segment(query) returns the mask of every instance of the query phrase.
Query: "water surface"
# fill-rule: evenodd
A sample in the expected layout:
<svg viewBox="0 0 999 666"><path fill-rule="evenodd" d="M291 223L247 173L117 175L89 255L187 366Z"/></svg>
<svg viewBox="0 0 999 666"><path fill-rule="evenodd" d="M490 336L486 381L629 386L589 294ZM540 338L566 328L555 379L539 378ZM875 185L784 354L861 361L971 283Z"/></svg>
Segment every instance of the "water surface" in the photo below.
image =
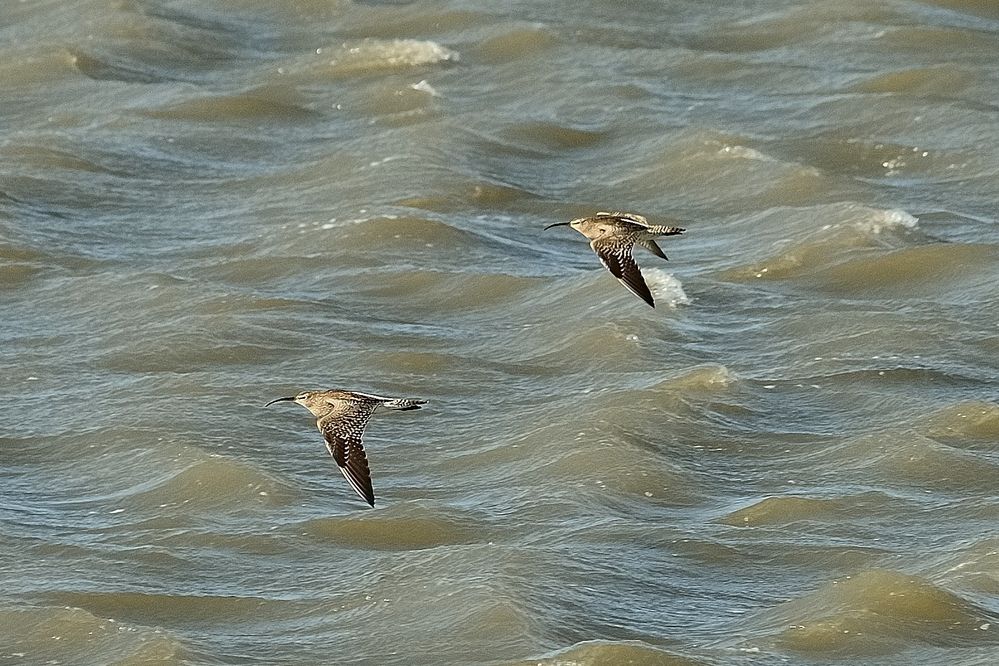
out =
<svg viewBox="0 0 999 666"><path fill-rule="evenodd" d="M0 663L356 664L990 664L999 652L999 327L997 238L999 11L987 0L786 2L450 2L44 0L5 4L0 19L0 362L4 429L0 433ZM268 399L327 386L430 399L429 410L375 415L365 436L379 505L368 510L341 478L304 410ZM671 262L638 255L660 307L649 309L606 273L577 233L544 225L603 209L633 210L689 230L663 243Z"/></svg>

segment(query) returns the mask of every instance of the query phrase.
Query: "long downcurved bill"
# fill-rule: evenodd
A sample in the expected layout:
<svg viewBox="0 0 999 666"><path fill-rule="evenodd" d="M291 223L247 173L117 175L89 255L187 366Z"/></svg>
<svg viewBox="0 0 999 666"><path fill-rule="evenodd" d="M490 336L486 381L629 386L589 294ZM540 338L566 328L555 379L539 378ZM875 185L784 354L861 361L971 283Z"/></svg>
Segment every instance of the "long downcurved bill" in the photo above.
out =
<svg viewBox="0 0 999 666"><path fill-rule="evenodd" d="M549 225L544 228L544 230L547 230L554 227L561 226L569 226L571 222L559 222L561 223L557 223Z"/></svg>
<svg viewBox="0 0 999 666"><path fill-rule="evenodd" d="M265 407L281 401L295 401L295 397L293 396L291 397L284 397L273 400L269 402L264 405Z"/></svg>

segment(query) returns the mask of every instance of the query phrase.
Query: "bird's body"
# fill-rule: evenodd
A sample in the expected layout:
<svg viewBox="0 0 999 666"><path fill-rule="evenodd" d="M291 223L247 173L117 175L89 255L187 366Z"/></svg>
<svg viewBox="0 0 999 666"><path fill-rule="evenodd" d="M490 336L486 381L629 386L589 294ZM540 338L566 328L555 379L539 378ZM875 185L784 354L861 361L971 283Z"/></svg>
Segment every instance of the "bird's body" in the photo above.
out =
<svg viewBox="0 0 999 666"><path fill-rule="evenodd" d="M369 505L374 506L374 496L368 464L362 442L362 435L372 413L380 407L403 411L417 409L428 401L408 398L393 398L342 390L305 391L295 396L273 400L268 405L282 401L290 401L307 408L316 418L316 423L325 440L328 451L351 486Z"/></svg>
<svg viewBox="0 0 999 666"><path fill-rule="evenodd" d="M681 235L686 229L672 226L651 225L645 217L637 214L620 212L598 212L594 216L575 219L571 221L549 225L546 229L556 226L569 226L582 234L590 240L590 245L603 264L624 286L651 306L655 307L653 297L632 255L633 246L638 245L665 260L669 260L654 239L660 236Z"/></svg>

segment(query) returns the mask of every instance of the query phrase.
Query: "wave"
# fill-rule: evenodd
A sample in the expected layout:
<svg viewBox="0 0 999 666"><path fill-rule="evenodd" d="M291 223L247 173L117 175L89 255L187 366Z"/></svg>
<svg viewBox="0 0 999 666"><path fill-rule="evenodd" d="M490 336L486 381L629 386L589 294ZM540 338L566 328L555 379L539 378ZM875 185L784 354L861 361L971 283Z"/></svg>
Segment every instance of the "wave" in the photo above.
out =
<svg viewBox="0 0 999 666"><path fill-rule="evenodd" d="M999 442L999 404L982 401L965 401L941 409L929 415L925 420L926 434L933 438L946 442L954 446L964 447L979 444L985 446Z"/></svg>
<svg viewBox="0 0 999 666"><path fill-rule="evenodd" d="M624 664L668 666L707 666L711 661L704 661L670 652L639 641L590 640L577 643L570 647L529 660L514 662L514 666L594 666L602 664Z"/></svg>
<svg viewBox="0 0 999 666"><path fill-rule="evenodd" d="M4 661L12 659L17 663L79 663L83 661L94 663L130 663L185 664L189 655L181 641L161 629L122 623L112 619L105 619L83 609L71 606L67 607L0 608L0 624L5 628L0 641L0 655Z"/></svg>
<svg viewBox="0 0 999 666"><path fill-rule="evenodd" d="M310 109L303 103L294 101L297 96L288 90L266 89L262 88L242 93L202 97L173 104L163 108L146 110L144 114L154 118L212 123L231 121L273 122L300 122L318 118L320 115Z"/></svg>
<svg viewBox="0 0 999 666"><path fill-rule="evenodd" d="M999 640L988 628L999 620L999 616L920 577L892 570L873 569L827 583L813 592L764 612L760 617L784 628L777 630L776 639L780 646L793 652L852 658L899 653L916 644L944 647L996 644Z"/></svg>
<svg viewBox="0 0 999 666"><path fill-rule="evenodd" d="M683 288L681 281L672 274L658 268L642 268L641 271L644 276L649 287L658 304L665 304L672 308L689 304L690 300Z"/></svg>
<svg viewBox="0 0 999 666"><path fill-rule="evenodd" d="M395 506L376 512L367 512L350 516L312 519L293 526L294 530L318 541L334 544L341 547L373 550L402 551L420 550L452 545L478 543L487 540L481 526L466 516L459 515L452 509L432 511L424 507L409 504Z"/></svg>
<svg viewBox="0 0 999 666"><path fill-rule="evenodd" d="M869 478L879 485L888 482L895 484L906 484L923 489L971 491L993 489L999 484L999 465L986 455L955 448L910 431L898 430L889 432L864 435L852 438L811 457L811 462L832 473L841 474L848 470L859 478Z"/></svg>

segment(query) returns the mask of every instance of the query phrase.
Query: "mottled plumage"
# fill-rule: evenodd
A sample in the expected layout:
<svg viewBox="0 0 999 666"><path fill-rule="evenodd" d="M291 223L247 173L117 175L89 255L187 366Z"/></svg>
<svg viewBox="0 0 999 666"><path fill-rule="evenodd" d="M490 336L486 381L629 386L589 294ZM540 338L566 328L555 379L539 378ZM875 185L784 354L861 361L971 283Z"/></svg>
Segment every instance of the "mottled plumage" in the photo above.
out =
<svg viewBox="0 0 999 666"><path fill-rule="evenodd" d="M392 398L341 390L307 391L292 397L281 398L271 401L267 405L282 401L291 401L306 407L316 418L317 427L324 437L328 451L351 486L369 505L374 506L374 494L367 459L362 443L362 436L370 416L379 406L397 410L409 410L418 409L428 401L408 398Z"/></svg>
<svg viewBox="0 0 999 666"><path fill-rule="evenodd" d="M669 260L653 238L658 236L681 235L686 229L670 226L650 225L645 217L637 214L620 212L598 212L594 216L575 219L571 221L549 225L545 229L557 226L569 226L590 239L590 245L603 264L624 286L651 306L655 308L654 299L633 257L633 248L636 244L665 260Z"/></svg>

